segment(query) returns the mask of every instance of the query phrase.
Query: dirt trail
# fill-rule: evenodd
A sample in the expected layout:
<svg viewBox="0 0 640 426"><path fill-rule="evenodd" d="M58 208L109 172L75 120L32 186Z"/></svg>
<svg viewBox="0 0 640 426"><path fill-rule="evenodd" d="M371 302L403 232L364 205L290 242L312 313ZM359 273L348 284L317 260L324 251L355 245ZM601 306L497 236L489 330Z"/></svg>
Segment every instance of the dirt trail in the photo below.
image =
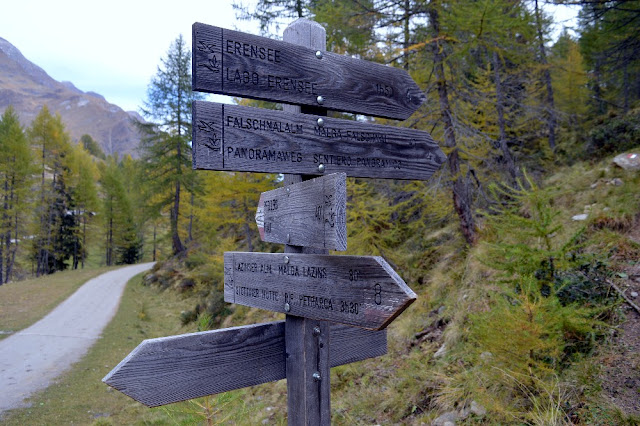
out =
<svg viewBox="0 0 640 426"><path fill-rule="evenodd" d="M29 405L23 400L38 390L46 388L53 380L81 358L99 337L102 331L116 313L126 282L137 274L151 268L154 263L146 263L126 267L103 274L87 282L40 321L0 342L0 418L5 410Z"/></svg>

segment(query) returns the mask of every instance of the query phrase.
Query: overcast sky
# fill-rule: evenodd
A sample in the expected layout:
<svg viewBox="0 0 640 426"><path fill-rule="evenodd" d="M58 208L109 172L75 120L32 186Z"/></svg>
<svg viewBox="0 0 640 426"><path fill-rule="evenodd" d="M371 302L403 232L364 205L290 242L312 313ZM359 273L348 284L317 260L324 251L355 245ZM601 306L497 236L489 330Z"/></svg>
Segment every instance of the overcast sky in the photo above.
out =
<svg viewBox="0 0 640 426"><path fill-rule="evenodd" d="M187 1L147 0L111 0L98 2L87 0L4 0L0 13L0 36L18 48L26 58L44 69L50 76L59 81L70 81L81 90L98 92L109 101L125 109L138 111L146 94L147 87L158 66L161 58L165 57L171 43L181 33L191 47L191 25L197 22L258 34L257 24L236 20L230 0ZM567 22L576 12L564 7L556 9L556 21ZM243 4L255 4L255 0L242 0Z"/></svg>

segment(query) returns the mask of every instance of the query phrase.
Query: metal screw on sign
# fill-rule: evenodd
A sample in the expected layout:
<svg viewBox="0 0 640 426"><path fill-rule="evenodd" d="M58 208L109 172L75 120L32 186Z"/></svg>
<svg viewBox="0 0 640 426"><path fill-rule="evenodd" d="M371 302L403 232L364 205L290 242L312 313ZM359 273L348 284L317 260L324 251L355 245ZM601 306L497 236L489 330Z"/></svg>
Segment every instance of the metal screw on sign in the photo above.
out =
<svg viewBox="0 0 640 426"><path fill-rule="evenodd" d="M322 333L321 332L320 327L317 326L313 328L313 335L317 337L318 336Z"/></svg>
<svg viewBox="0 0 640 426"><path fill-rule="evenodd" d="M323 96L318 96L317 98L317 102L320 106L321 105L324 103L324 99Z"/></svg>
<svg viewBox="0 0 640 426"><path fill-rule="evenodd" d="M284 263L287 264L288 264L290 260L289 256L284 256Z"/></svg>
<svg viewBox="0 0 640 426"><path fill-rule="evenodd" d="M318 59L322 59L323 57L323 53L320 51L316 51L315 55Z"/></svg>
<svg viewBox="0 0 640 426"><path fill-rule="evenodd" d="M321 381L321 374L320 376L319 372L314 372L312 376L313 380L317 382Z"/></svg>
<svg viewBox="0 0 640 426"><path fill-rule="evenodd" d="M285 303L284 308L286 312L289 312L290 310L290 305L289 303Z"/></svg>
<svg viewBox="0 0 640 426"><path fill-rule="evenodd" d="M322 118L318 118L317 121L317 125L320 127L324 127L324 120Z"/></svg>
<svg viewBox="0 0 640 426"><path fill-rule="evenodd" d="M320 173L324 173L325 169L325 168L324 164L319 164L318 169L318 170Z"/></svg>

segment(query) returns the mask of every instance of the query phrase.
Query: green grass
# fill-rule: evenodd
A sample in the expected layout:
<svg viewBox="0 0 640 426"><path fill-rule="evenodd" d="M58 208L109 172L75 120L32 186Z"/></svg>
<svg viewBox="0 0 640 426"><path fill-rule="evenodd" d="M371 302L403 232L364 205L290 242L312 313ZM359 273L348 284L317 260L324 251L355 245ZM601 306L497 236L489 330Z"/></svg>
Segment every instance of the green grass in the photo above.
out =
<svg viewBox="0 0 640 426"><path fill-rule="evenodd" d="M0 288L0 330L8 334L0 334L0 339L6 338L9 334L25 328L35 323L68 297L78 288L88 280L114 268L115 267L100 267L102 268L83 269L72 271L64 271L42 277L4 284Z"/></svg>
<svg viewBox="0 0 640 426"><path fill-rule="evenodd" d="M163 409L149 409L102 383L101 379L144 339L177 334L194 331L180 326L180 311L188 307L190 302L171 292L160 293L157 289L141 286L141 276L137 276L128 284L123 296L119 310L113 320L105 329L101 337L83 359L74 365L71 371L65 374L49 387L31 398L31 407L10 411L3 420L3 424L9 425L80 424L173 424Z"/></svg>

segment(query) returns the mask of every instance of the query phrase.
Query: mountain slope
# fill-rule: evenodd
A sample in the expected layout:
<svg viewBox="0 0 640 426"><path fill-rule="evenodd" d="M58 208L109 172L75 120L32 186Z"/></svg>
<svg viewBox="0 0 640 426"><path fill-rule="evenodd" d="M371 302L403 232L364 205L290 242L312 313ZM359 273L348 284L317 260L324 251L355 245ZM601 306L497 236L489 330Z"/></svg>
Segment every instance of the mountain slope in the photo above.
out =
<svg viewBox="0 0 640 426"><path fill-rule="evenodd" d="M140 118L137 113L126 112L117 106L109 103L99 94L92 92L83 92L69 82L59 82L50 77L45 71L25 58L17 48L0 37L0 112L4 111L8 105L13 105L24 125L28 126L43 106L47 105L51 111L60 114L72 139L77 142L84 133L91 135L100 145L106 154L118 153L122 155L128 153L136 156L136 149L141 138L132 120Z"/></svg>

